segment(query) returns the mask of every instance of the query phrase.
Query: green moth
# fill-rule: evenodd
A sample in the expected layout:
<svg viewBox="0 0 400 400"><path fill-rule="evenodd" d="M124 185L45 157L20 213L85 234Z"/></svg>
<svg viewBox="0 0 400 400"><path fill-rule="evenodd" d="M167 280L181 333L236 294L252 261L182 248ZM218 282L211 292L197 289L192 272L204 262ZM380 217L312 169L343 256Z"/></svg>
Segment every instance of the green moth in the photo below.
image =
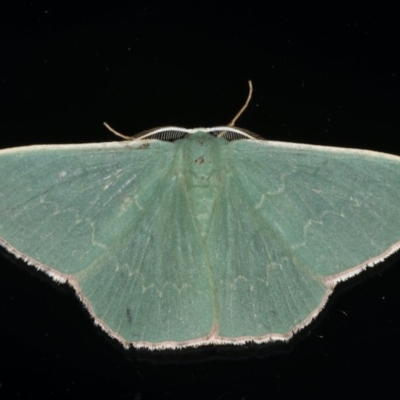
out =
<svg viewBox="0 0 400 400"><path fill-rule="evenodd" d="M70 283L98 326L125 346L159 349L215 344L236 344L288 339L297 331L309 323L322 309L336 284L381 261L400 247L400 157L370 151L265 141L232 125L223 127L190 129L170 127L153 130L140 137L119 142L72 145L33 146L0 150L0 244L16 256L49 275L56 281Z"/></svg>

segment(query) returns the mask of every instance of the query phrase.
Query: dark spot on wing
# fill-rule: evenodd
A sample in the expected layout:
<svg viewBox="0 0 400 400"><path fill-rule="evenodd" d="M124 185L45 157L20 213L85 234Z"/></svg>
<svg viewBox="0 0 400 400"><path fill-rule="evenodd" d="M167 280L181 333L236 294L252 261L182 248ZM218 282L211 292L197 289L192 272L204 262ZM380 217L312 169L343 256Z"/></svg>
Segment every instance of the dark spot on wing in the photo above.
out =
<svg viewBox="0 0 400 400"><path fill-rule="evenodd" d="M199 157L194 161L199 164L203 164L204 162L204 157L202 156L200 157Z"/></svg>
<svg viewBox="0 0 400 400"><path fill-rule="evenodd" d="M148 149L150 147L150 143L145 143L141 144L141 145L136 148L140 150L143 149Z"/></svg>
<svg viewBox="0 0 400 400"><path fill-rule="evenodd" d="M132 316L131 311L129 307L126 308L126 313L129 324L131 325L132 321Z"/></svg>

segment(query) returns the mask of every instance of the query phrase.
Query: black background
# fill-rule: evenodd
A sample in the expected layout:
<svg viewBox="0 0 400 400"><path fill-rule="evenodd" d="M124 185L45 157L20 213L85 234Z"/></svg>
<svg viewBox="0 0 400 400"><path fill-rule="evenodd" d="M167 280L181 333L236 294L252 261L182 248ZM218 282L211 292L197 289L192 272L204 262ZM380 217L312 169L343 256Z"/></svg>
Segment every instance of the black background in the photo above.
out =
<svg viewBox="0 0 400 400"><path fill-rule="evenodd" d="M300 1L279 3L255 2L218 3L206 0L201 2L88 2L20 1L2 2L0 6L0 148L33 144L102 142L117 140L101 125L104 120L128 136L153 127L171 125L189 127L222 125L229 122L247 96L247 80L252 78L255 90L251 105L237 125L272 140L369 149L400 155L398 139L400 109L398 48L399 28L394 3L380 1L371 6L359 1L312 4ZM46 277L16 263L5 252L0 255L0 398L64 398L153 399L157 398L254 399L276 398L339 399L372 396L386 397L397 392L398 360L400 356L400 261L396 255L377 267L341 286L321 316L287 345L246 346L157 353L124 350L96 328L70 288L56 286Z"/></svg>

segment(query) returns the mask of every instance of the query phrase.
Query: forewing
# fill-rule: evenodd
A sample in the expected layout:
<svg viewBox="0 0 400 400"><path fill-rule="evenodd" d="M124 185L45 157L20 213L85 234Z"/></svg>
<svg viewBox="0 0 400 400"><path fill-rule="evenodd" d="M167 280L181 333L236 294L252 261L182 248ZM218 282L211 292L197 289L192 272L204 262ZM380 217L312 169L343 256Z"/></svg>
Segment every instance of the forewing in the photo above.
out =
<svg viewBox="0 0 400 400"><path fill-rule="evenodd" d="M285 242L292 252L305 261L310 269L323 276L346 275L348 270L373 260L378 261L390 248L393 252L400 240L400 214L398 210L400 202L400 157L369 151L290 144L275 142L256 142L244 141L236 144L235 150L231 153L236 163L237 172L241 174L247 190L252 190L255 195L253 203L260 215ZM249 156L252 160L252 166L246 161Z"/></svg>

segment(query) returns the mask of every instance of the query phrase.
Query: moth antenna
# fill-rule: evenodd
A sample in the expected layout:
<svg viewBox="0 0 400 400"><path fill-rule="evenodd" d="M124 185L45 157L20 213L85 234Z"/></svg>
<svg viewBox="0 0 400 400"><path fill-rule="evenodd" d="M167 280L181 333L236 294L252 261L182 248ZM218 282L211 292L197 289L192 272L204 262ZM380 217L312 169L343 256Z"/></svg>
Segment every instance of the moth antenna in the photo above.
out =
<svg viewBox="0 0 400 400"><path fill-rule="evenodd" d="M103 122L103 123L108 130L117 136L121 137L127 140L131 140L131 137L124 135L118 132L112 128L105 122Z"/></svg>
<svg viewBox="0 0 400 400"><path fill-rule="evenodd" d="M236 120L239 118L246 109L247 108L252 96L253 90L252 81L250 80L248 81L249 87L249 91L248 96L245 103L239 111L232 120L227 126L232 127L236 126L235 125Z"/></svg>

